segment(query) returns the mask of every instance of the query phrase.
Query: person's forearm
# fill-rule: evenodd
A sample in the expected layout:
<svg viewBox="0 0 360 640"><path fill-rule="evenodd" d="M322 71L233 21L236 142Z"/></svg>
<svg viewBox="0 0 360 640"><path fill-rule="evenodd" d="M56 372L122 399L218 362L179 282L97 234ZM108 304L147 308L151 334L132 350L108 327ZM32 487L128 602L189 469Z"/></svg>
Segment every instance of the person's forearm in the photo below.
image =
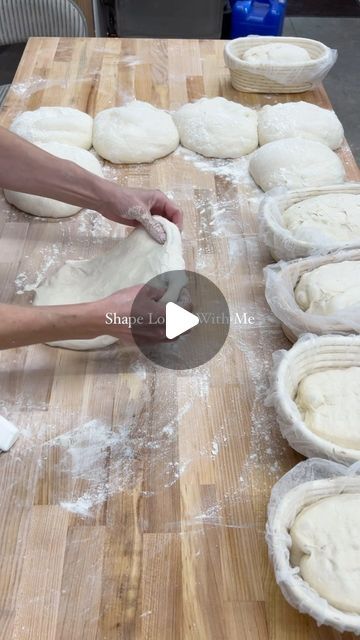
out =
<svg viewBox="0 0 360 640"><path fill-rule="evenodd" d="M23 307L15 305L0 304L0 349L6 349L44 342L70 339L91 338L98 333L91 304L83 304L47 307Z"/></svg>
<svg viewBox="0 0 360 640"><path fill-rule="evenodd" d="M99 210L104 206L104 199L107 199L111 185L108 181L89 172L72 162L54 156L0 126L0 184L2 188L47 197L81 207Z"/></svg>

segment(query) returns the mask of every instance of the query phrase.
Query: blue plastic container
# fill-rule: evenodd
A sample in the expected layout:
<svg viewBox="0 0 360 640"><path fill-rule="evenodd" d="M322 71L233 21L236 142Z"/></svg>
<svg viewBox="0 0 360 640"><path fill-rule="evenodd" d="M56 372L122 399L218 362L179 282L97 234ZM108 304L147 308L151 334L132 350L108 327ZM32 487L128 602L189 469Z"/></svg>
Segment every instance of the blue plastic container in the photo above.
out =
<svg viewBox="0 0 360 640"><path fill-rule="evenodd" d="M232 7L231 26L231 38L233 38L250 35L269 35L278 36L282 34L283 25L286 9L287 0L231 0Z"/></svg>

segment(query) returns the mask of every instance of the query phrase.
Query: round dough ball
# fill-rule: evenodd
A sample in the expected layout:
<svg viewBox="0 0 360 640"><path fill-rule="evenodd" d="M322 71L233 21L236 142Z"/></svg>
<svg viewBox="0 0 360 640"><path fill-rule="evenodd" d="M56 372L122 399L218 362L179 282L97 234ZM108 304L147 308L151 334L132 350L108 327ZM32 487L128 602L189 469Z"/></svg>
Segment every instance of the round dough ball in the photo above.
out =
<svg viewBox="0 0 360 640"><path fill-rule="evenodd" d="M24 112L15 118L10 127L11 131L28 140L35 144L40 143L57 142L87 149L91 148L92 140L93 119L88 114L73 108L67 107L40 107L39 109Z"/></svg>
<svg viewBox="0 0 360 640"><path fill-rule="evenodd" d="M249 168L250 174L264 192L277 186L282 186L293 189L342 183L345 179L345 170L339 157L326 146L318 142L296 138L287 138L265 144L254 153L250 161Z"/></svg>
<svg viewBox="0 0 360 640"><path fill-rule="evenodd" d="M297 137L319 141L326 145L332 149L336 149L341 146L344 135L343 127L334 112L306 102L296 102L280 103L273 106L267 105L262 108L258 115L258 122L259 140L261 145L284 138Z"/></svg>
<svg viewBox="0 0 360 640"><path fill-rule="evenodd" d="M304 311L313 314L330 316L348 308L360 305L360 262L356 261L345 261L341 262L326 264L312 270L303 274L295 288L295 299L300 308Z"/></svg>
<svg viewBox="0 0 360 640"><path fill-rule="evenodd" d="M100 156L113 163L148 163L167 155L176 149L179 143L179 137L178 132L170 115L146 102L134 101L124 106L112 108L102 111L95 117L93 133L93 146Z"/></svg>
<svg viewBox="0 0 360 640"><path fill-rule="evenodd" d="M283 214L283 224L297 240L312 242L317 241L334 246L360 241L360 195L344 193L330 193L306 199L295 204L286 209Z"/></svg>
<svg viewBox="0 0 360 640"><path fill-rule="evenodd" d="M12 191L8 190L4 190L4 194L7 201L22 211L39 217L56 218L61 218L73 215L79 211L81 207L65 203L52 199L40 196ZM94 174L103 177L101 165L95 156L87 150L77 147L61 144L53 141L49 143L36 145L53 155L71 161Z"/></svg>
<svg viewBox="0 0 360 640"><path fill-rule="evenodd" d="M174 115L174 119L179 131L181 144L185 147L207 157L226 158L237 158L253 151L258 145L257 122L257 113L253 110L221 97L211 99L203 98L194 103L184 104Z"/></svg>
<svg viewBox="0 0 360 640"><path fill-rule="evenodd" d="M244 52L243 59L253 65L264 64L274 64L287 66L293 64L300 64L311 60L310 56L306 49L296 45L284 43L271 43L254 46L248 49Z"/></svg>

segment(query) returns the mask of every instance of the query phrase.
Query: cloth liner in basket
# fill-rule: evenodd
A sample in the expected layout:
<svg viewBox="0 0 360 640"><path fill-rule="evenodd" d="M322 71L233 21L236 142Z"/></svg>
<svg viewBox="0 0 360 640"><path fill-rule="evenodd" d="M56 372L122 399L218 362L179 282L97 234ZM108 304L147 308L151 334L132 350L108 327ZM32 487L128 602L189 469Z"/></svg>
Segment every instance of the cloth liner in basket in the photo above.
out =
<svg viewBox="0 0 360 640"><path fill-rule="evenodd" d="M290 230L284 226L282 216L284 211L293 205L307 199L322 195L335 194L360 194L360 182L349 182L344 184L290 191L283 187L277 187L267 192L261 202L259 210L260 218L260 237L268 247L272 256L276 260L291 260L312 255L324 255L330 252L340 249L360 247L360 240L355 240L351 243L334 244L330 243L328 238L323 237L320 231L314 233L313 239L305 241L295 238Z"/></svg>
<svg viewBox="0 0 360 640"><path fill-rule="evenodd" d="M274 315L281 321L283 330L290 341L294 342L296 338L305 333L311 333L319 335L332 333L337 334L360 333L360 306L356 305L341 310L337 313L332 315L320 315L304 312L298 305L295 299L294 289L299 279L304 273L326 264L345 261L360 261L360 249L345 251L339 251L323 256L313 256L288 262L281 261L275 265L270 265L264 269L265 281L265 293L266 299Z"/></svg>
<svg viewBox="0 0 360 640"><path fill-rule="evenodd" d="M323 81L327 74L335 63L337 58L337 51L329 48L319 41L305 38L291 37L261 36L248 36L231 40L225 45L224 54L225 64L229 68L232 86L239 91L258 93L293 93L307 91L313 89L315 85ZM243 59L244 52L252 47L271 43L283 43L295 45L304 48L309 54L311 59L305 62L289 64L286 60L283 64L261 64L255 65Z"/></svg>
<svg viewBox="0 0 360 640"><path fill-rule="evenodd" d="M341 336L335 335L317 336L310 334L305 334L294 344L290 350L281 350L273 353L273 367L270 388L265 405L274 407L277 415L277 420L282 434L292 448L307 457L318 456L333 460L348 465L360 460L360 450L346 448L323 438L312 431L305 423L294 400L299 384L304 377L318 371L332 368L343 369L356 366L360 367L360 335Z"/></svg>
<svg viewBox="0 0 360 640"><path fill-rule="evenodd" d="M331 605L303 580L299 573L299 568L291 566L290 559L291 538L289 531L298 513L306 506L325 497L347 493L360 493L360 463L358 462L349 467L315 457L297 465L280 479L273 488L268 508L268 520L266 530L266 539L277 582L286 600L301 613L306 613L316 620L318 625L329 625L341 632L348 631L360 636L360 615L343 612Z"/></svg>

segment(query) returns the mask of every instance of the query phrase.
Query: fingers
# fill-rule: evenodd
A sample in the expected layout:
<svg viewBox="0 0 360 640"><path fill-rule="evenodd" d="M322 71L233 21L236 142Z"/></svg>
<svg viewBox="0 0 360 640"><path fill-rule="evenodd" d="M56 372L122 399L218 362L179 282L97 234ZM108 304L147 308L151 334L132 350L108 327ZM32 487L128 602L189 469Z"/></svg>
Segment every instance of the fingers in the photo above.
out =
<svg viewBox="0 0 360 640"><path fill-rule="evenodd" d="M180 230L182 229L183 215L180 209L174 205L174 203L162 192L157 189L154 193L154 198L150 208L151 213L160 215L166 218L175 224Z"/></svg>
<svg viewBox="0 0 360 640"><path fill-rule="evenodd" d="M127 213L127 217L131 218L131 219L136 221L142 225L153 239L160 244L164 244L166 240L166 233L163 227L160 222L154 219L149 211L144 208L140 206L136 206L130 208Z"/></svg>

